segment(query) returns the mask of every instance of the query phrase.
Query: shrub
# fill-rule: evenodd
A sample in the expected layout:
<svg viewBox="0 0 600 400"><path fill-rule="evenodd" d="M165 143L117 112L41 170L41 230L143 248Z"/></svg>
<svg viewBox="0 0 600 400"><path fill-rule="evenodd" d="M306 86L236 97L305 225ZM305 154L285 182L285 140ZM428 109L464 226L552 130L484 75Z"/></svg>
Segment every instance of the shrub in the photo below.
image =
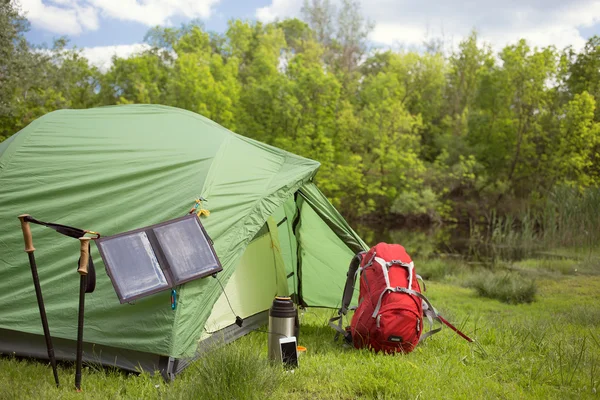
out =
<svg viewBox="0 0 600 400"><path fill-rule="evenodd" d="M510 272L495 272L486 271L473 275L466 286L474 288L479 296L495 299L511 304L530 303L534 301L537 288L534 280L524 277L519 274Z"/></svg>
<svg viewBox="0 0 600 400"><path fill-rule="evenodd" d="M424 260L418 263L416 267L419 274L426 280L439 281L446 277L446 276L455 274L460 268L461 264L455 260L433 259L431 260Z"/></svg>
<svg viewBox="0 0 600 400"><path fill-rule="evenodd" d="M393 213L408 216L417 216L426 215L433 221L440 222L441 220L440 210L444 209L443 204L434 191L431 188L427 187L419 191L404 191L399 194L394 201L390 211Z"/></svg>

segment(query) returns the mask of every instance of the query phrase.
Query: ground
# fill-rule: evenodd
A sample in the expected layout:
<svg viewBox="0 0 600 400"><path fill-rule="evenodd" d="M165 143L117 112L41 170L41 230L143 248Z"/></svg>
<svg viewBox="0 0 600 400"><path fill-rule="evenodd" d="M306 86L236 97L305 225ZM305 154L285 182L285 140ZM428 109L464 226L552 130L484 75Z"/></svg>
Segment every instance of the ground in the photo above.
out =
<svg viewBox="0 0 600 400"><path fill-rule="evenodd" d="M347 399L496 398L509 399L538 398L543 399L598 398L600 389L600 270L596 264L561 258L548 258L505 263L495 269L494 274L510 274L518 283L521 278L534 280L536 290L532 303L511 304L484 296L468 279L476 274L460 267L461 261L443 260L422 263L422 270L437 280L428 282L426 295L442 314L477 341L471 345L449 329L444 329L408 355L387 356L345 347L333 340L334 332L326 324L334 310L308 309L301 313L301 330L299 343L308 349L301 357L299 368L291 373L269 366L266 357L267 338L264 332L255 332L199 360L172 383L165 383L158 376L127 374L91 366L85 366L81 394L73 391L74 371L72 366L60 365L61 389L54 388L51 368L46 363L0 358L0 399L176 399L199 398ZM440 265L447 265L446 273L440 271Z"/></svg>

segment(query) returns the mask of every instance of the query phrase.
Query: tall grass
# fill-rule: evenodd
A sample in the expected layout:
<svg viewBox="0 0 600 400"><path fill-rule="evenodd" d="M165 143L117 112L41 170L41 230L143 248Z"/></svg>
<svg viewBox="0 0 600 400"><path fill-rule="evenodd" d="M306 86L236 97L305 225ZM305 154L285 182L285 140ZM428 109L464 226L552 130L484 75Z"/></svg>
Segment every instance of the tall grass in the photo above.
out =
<svg viewBox="0 0 600 400"><path fill-rule="evenodd" d="M544 210L539 218L542 226L542 240L554 245L571 246L596 246L600 240L600 199L600 188L589 188L581 193L575 189L562 187L552 191Z"/></svg>
<svg viewBox="0 0 600 400"><path fill-rule="evenodd" d="M536 209L531 208L517 214L500 215L493 210L485 217L486 222L484 227L471 223L470 232L471 252L477 254L483 252L495 258L513 259L528 256L537 251L568 247L582 249L591 249L600 242L600 188L588 188L582 191L575 188L563 187L557 187L548 196L543 206Z"/></svg>
<svg viewBox="0 0 600 400"><path fill-rule="evenodd" d="M189 367L184 376L180 377L176 385L178 390L165 389L164 399L264 399L269 397L276 388L280 386L285 376L281 367L270 363L260 347L243 345L238 341L224 346L218 346L202 355L198 360Z"/></svg>

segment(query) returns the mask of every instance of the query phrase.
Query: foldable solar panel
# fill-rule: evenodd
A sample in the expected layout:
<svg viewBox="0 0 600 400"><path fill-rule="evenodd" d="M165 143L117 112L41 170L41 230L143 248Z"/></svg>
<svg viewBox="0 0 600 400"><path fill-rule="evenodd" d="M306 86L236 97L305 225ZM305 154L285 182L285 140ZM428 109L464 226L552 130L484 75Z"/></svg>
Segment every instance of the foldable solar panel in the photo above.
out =
<svg viewBox="0 0 600 400"><path fill-rule="evenodd" d="M209 237L196 214L190 214L180 218L123 233L97 239L96 243L120 302L124 303L168 289L189 281L202 278L222 271L222 267Z"/></svg>

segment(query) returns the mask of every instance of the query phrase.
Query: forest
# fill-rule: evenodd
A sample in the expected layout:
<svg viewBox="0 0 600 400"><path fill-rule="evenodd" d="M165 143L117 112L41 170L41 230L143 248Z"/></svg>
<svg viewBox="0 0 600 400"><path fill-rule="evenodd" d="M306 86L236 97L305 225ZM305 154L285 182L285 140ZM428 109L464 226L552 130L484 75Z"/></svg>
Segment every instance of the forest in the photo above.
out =
<svg viewBox="0 0 600 400"><path fill-rule="evenodd" d="M80 49L70 47L68 37L59 37L49 46L33 45L24 37L30 25L16 1L0 0L0 141L6 139L37 118L53 110L135 103L156 103L182 108L204 115L235 132L321 162L317 183L335 206L351 221L416 221L420 223L458 222L482 219L492 211L501 215L543 209L556 191L566 188L582 196L600 184L600 108L596 105L600 89L600 37L591 37L583 49L546 47L536 49L524 39L498 50L481 40L475 30L455 46L448 46L444 38L425 38L419 49L388 49L375 47L368 39L374 25L365 19L356 0L344 0L338 8L327 0L304 1L301 19L287 19L267 24L255 21L230 20L225 32L208 32L196 21L177 27L154 27L144 37L148 49L128 58L114 57L109 70L101 71L87 60Z"/></svg>

